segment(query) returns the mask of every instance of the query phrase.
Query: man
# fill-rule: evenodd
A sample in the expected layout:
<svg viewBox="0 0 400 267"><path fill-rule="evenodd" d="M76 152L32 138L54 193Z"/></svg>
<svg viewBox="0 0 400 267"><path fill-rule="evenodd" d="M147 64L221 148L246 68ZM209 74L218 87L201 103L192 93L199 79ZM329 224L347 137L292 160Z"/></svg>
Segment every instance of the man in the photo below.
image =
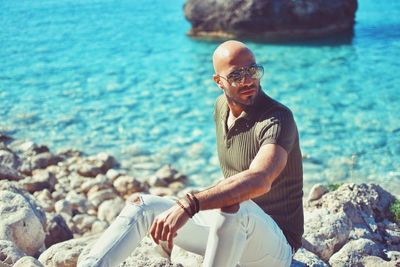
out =
<svg viewBox="0 0 400 267"><path fill-rule="evenodd" d="M194 195L190 194L176 203L170 200L150 195L135 196L132 203L127 204L115 221L105 232L79 266L115 266L128 257L148 231L156 243L165 240L171 250L174 243L187 250L204 256L204 266L216 267L233 266L290 266L293 252L301 246L301 237L303 232L302 183L302 162L297 128L290 110L267 96L260 88L260 79L263 74L263 68L256 64L254 55L243 43L236 41L228 41L221 44L214 52L213 61L215 72L213 79L224 94L218 98L215 107L215 120L219 160L225 179L216 185Z"/></svg>

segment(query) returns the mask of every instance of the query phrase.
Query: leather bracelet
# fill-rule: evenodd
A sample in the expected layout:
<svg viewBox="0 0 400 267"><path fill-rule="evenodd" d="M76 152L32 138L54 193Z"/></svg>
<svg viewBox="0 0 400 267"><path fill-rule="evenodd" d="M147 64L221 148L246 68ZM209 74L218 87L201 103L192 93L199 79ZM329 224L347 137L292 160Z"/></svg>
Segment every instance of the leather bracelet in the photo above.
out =
<svg viewBox="0 0 400 267"><path fill-rule="evenodd" d="M191 219L192 217L193 216L185 206L178 200L176 202L185 212Z"/></svg>
<svg viewBox="0 0 400 267"><path fill-rule="evenodd" d="M196 215L196 205L193 200L193 199L190 194L186 194L186 199L189 203L190 208L192 211L193 216L195 213Z"/></svg>
<svg viewBox="0 0 400 267"><path fill-rule="evenodd" d="M199 201L195 195L193 194L191 194L195 202L196 206L196 213L200 211L200 208Z"/></svg>
<svg viewBox="0 0 400 267"><path fill-rule="evenodd" d="M186 195L187 199L189 199L192 204L193 202L194 206L194 213L192 214L198 213L200 209L199 205L199 201L198 200L194 195L195 194L187 193Z"/></svg>

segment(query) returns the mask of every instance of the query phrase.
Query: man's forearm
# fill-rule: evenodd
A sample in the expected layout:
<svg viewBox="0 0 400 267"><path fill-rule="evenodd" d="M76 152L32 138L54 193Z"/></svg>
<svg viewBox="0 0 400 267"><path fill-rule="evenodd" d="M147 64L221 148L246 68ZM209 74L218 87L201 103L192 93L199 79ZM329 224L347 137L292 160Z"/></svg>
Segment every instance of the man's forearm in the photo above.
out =
<svg viewBox="0 0 400 267"><path fill-rule="evenodd" d="M220 208L237 204L255 197L262 195L269 191L270 185L263 172L255 172L248 170L246 170L224 180L212 187L194 195L199 199L201 211L202 210Z"/></svg>

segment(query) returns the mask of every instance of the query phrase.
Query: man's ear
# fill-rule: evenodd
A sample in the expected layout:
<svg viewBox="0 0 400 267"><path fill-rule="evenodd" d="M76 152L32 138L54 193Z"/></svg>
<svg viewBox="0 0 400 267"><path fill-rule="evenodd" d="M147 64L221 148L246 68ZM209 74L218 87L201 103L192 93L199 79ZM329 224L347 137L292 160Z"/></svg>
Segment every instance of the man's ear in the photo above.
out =
<svg viewBox="0 0 400 267"><path fill-rule="evenodd" d="M224 90L224 87L222 82L221 79L218 74L214 74L213 77L214 82L215 82L220 89Z"/></svg>

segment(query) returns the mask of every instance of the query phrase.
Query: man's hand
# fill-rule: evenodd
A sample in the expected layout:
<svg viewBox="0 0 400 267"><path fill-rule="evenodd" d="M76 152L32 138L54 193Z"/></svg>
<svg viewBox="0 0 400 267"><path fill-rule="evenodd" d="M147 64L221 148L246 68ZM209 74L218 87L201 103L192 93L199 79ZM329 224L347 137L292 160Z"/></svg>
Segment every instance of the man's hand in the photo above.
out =
<svg viewBox="0 0 400 267"><path fill-rule="evenodd" d="M176 232L188 221L189 217L183 209L178 205L174 205L174 206L157 216L154 221L149 231L154 241L158 244L160 240L168 242L168 248L172 250L173 244L173 238L177 235Z"/></svg>

